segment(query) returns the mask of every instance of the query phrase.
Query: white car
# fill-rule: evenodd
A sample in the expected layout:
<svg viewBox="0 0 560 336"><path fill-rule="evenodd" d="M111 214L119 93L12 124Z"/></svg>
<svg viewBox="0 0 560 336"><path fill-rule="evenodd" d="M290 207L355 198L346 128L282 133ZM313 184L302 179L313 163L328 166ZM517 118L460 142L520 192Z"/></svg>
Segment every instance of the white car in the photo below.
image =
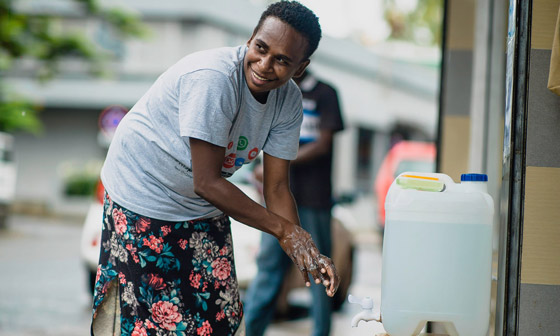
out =
<svg viewBox="0 0 560 336"><path fill-rule="evenodd" d="M256 259L260 242L260 231L231 219L232 236L234 249L238 282L241 290L245 290L257 272ZM90 206L86 217L82 234L81 247L81 255L88 273L89 287L92 291L95 283L97 265L100 252L102 219L103 215L103 191L101 183L96 193L96 199ZM334 209L333 214L333 238L333 260L341 278L341 283L335 298L335 309L339 309L345 301L352 277L354 248L351 234L344 226L339 212ZM283 315L289 314L288 293L295 288L304 288L305 284L295 266L286 276L286 280L278 301L277 313ZM231 182L241 189L246 195L259 203L260 197L259 192L251 182L251 167L245 166L230 178Z"/></svg>
<svg viewBox="0 0 560 336"><path fill-rule="evenodd" d="M99 180L96 190L95 200L90 205L87 213L82 231L80 249L81 253L81 257L86 269L88 277L88 287L92 293L95 284L97 268L100 253L101 237L103 214L103 200L104 188Z"/></svg>

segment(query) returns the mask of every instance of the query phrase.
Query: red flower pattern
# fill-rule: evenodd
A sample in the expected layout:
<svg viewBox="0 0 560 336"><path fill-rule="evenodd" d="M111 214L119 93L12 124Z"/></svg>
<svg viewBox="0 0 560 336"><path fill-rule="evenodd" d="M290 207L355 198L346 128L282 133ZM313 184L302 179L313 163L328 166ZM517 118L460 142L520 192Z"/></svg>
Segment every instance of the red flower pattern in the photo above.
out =
<svg viewBox="0 0 560 336"><path fill-rule="evenodd" d="M101 273L101 265L98 265L97 268L96 277L95 282L97 283L99 281Z"/></svg>
<svg viewBox="0 0 560 336"><path fill-rule="evenodd" d="M171 230L170 226L162 226L161 228L162 234L164 237L168 235L171 231Z"/></svg>
<svg viewBox="0 0 560 336"><path fill-rule="evenodd" d="M151 222L150 218L140 217L136 222L135 224L136 232L139 233L145 232L149 229Z"/></svg>
<svg viewBox="0 0 560 336"><path fill-rule="evenodd" d="M140 261L138 255L136 254L137 250L137 248L132 245L133 244L129 244L131 243L125 245L126 248L130 253L135 263L139 263Z"/></svg>
<svg viewBox="0 0 560 336"><path fill-rule="evenodd" d="M148 319L146 319L145 322L146 327L149 329L155 329L156 327L156 325Z"/></svg>
<svg viewBox="0 0 560 336"><path fill-rule="evenodd" d="M226 258L216 258L212 263L212 269L213 267L212 274L213 276L220 280L224 280L228 278L230 276L231 270L231 265L228 259Z"/></svg>
<svg viewBox="0 0 560 336"><path fill-rule="evenodd" d="M149 239L144 238L143 241L143 246L147 246L151 249L157 253L161 253L163 246L162 247L163 242L163 238L158 238L153 235L149 235Z"/></svg>
<svg viewBox="0 0 560 336"><path fill-rule="evenodd" d="M188 240L184 239L180 239L178 242L179 246L184 250L186 249L188 244Z"/></svg>
<svg viewBox="0 0 560 336"><path fill-rule="evenodd" d="M228 251L228 248L225 246L223 247L219 250L219 254L222 256L227 255Z"/></svg>
<svg viewBox="0 0 560 336"><path fill-rule="evenodd" d="M161 290L165 288L167 286L166 285L163 279L159 276L155 274L148 274L148 282L149 286L150 286L156 290Z"/></svg>
<svg viewBox="0 0 560 336"><path fill-rule="evenodd" d="M197 335L204 336L213 334L212 333L212 329L210 324L208 321L204 321L201 327L197 328Z"/></svg>
<svg viewBox="0 0 560 336"><path fill-rule="evenodd" d="M122 234L126 231L127 225L126 215L124 214L123 214L122 210L114 208L112 212L113 219L115 224L115 230L118 234Z"/></svg>
<svg viewBox="0 0 560 336"><path fill-rule="evenodd" d="M135 324L135 327L131 335L132 336L147 336L147 331L144 327L141 321L137 321Z"/></svg>
<svg viewBox="0 0 560 336"><path fill-rule="evenodd" d="M120 271L118 275L119 279L119 283L122 284L126 284L126 279L124 273L121 272Z"/></svg>
<svg viewBox="0 0 560 336"><path fill-rule="evenodd" d="M182 320L182 316L178 311L178 307L170 302L166 301L160 301L153 304L151 308L152 310L152 319L158 324L167 330L176 330L176 324Z"/></svg>
<svg viewBox="0 0 560 336"><path fill-rule="evenodd" d="M190 283L192 287L197 288L201 287L200 286L201 274L197 273L194 273L194 271L191 271L191 273L189 276Z"/></svg>

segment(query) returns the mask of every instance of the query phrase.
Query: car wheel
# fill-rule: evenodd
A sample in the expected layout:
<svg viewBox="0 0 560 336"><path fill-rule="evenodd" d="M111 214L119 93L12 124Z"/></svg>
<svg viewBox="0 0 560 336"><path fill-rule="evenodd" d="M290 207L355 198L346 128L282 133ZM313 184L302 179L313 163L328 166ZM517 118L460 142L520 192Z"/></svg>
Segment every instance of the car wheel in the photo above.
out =
<svg viewBox="0 0 560 336"><path fill-rule="evenodd" d="M347 263L344 274L341 274L341 282L338 289L333 298L333 311L340 311L344 303L346 302L350 285L351 285L353 273L354 251L353 245L348 252L348 255L346 259Z"/></svg>
<svg viewBox="0 0 560 336"><path fill-rule="evenodd" d="M92 295L94 294L94 290L96 281L96 272L95 272L88 270L88 287Z"/></svg>
<svg viewBox="0 0 560 336"><path fill-rule="evenodd" d="M333 238L333 251L333 261L336 267L340 277L340 284L338 289L333 298L333 311L339 311L346 301L348 291L353 279L354 259L354 253L355 249L352 234L344 227L343 223L338 220L333 218Z"/></svg>

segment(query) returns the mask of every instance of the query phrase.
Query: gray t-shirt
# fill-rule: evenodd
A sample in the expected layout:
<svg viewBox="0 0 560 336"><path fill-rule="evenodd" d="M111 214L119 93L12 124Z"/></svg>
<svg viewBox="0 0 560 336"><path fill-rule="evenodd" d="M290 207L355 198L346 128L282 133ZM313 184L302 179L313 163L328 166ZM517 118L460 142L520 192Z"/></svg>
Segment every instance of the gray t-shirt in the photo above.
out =
<svg viewBox="0 0 560 336"><path fill-rule="evenodd" d="M197 138L226 148L222 176L229 177L244 164L253 161L261 150L272 156L289 160L294 159L297 153L300 127L302 120L302 98L298 86L292 81L270 92L266 104L260 104L250 93L244 75L243 60L247 50L247 46L231 47L199 52L186 56L161 75L141 99L137 102L120 123L110 146L101 174L102 181L109 195L120 205L143 216L170 221L180 221L217 216L222 212L194 193L189 138Z"/></svg>

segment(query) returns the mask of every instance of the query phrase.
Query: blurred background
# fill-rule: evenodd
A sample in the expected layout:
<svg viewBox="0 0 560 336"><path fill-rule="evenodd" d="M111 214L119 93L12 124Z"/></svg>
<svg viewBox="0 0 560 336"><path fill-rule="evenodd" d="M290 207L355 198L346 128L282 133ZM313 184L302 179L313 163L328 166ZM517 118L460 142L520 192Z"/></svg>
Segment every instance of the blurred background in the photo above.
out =
<svg viewBox="0 0 560 336"><path fill-rule="evenodd" d="M120 119L167 68L188 53L205 49L246 43L262 12L272 0L190 0L144 1L60 0L52 1L1 1L0 98L0 148L2 152L0 241L0 335L84 335L89 333L92 279L99 250L98 231L101 218L98 183L99 174L112 134ZM315 75L338 89L346 128L335 137L334 192L339 202L335 210L337 223L345 238L338 244L347 267L345 287L339 299L335 335L350 329L350 318L359 311L344 304L347 294L379 296L382 221L374 185L384 159L393 145L404 140L426 142L434 150L420 157L408 158L406 147L394 155L384 174L385 192L397 171L399 161L422 161L425 170L434 172L441 56L443 0L417 0L331 1L307 0L302 2L319 16L324 36L310 66ZM306 307L310 304L308 293L295 283L280 304L282 314L268 332L289 335L305 334L310 327L306 319ZM251 260L239 267L240 281L245 285L254 274L254 256L258 247L251 233L242 228L235 232L237 260ZM238 179L237 183L247 189L246 181Z"/></svg>
<svg viewBox="0 0 560 336"><path fill-rule="evenodd" d="M462 172L488 173L488 190L495 203L493 244L492 319L490 335L558 335L560 320L556 307L560 299L560 212L556 196L560 193L559 95L548 89L552 72L555 33L560 44L559 0L301 0L318 14L325 35L312 59L310 70L338 89L346 129L335 136L333 183L337 203L333 210L335 230L335 262L346 266L338 309L333 316L333 335L374 335L383 331L382 326L371 322L350 328L351 318L362 309L345 301L345 295L372 296L379 310L381 275L381 252L384 221L383 202L388 185L401 170L441 171L458 181ZM99 247L98 235L100 216L98 175L114 130L124 115L164 70L188 53L204 49L245 44L269 0L0 0L0 335L88 335L91 316L91 274ZM283 315L279 316L267 335L303 335L311 332L306 310L312 302L296 280L287 280L288 287L281 300ZM255 232L234 224L235 259L248 261L237 265L242 288L254 275ZM249 194L256 193L240 171L234 183Z"/></svg>
<svg viewBox="0 0 560 336"><path fill-rule="evenodd" d="M0 58L2 70L1 93L3 101L0 130L12 134L12 153L17 166L14 200L14 209L32 208L36 211L83 216L84 197L91 196L110 138L111 129L118 124L120 110L128 110L162 72L186 54L202 49L245 44L268 1L167 1L162 4L149 1L9 1L2 22L6 40ZM339 196L346 193L371 194L376 174L388 149L399 140L436 141L441 50L442 2L437 0L377 0L373 1L304 1L320 18L325 36L312 60L311 71L338 88L346 125L344 132L336 137L336 156L335 191Z"/></svg>

